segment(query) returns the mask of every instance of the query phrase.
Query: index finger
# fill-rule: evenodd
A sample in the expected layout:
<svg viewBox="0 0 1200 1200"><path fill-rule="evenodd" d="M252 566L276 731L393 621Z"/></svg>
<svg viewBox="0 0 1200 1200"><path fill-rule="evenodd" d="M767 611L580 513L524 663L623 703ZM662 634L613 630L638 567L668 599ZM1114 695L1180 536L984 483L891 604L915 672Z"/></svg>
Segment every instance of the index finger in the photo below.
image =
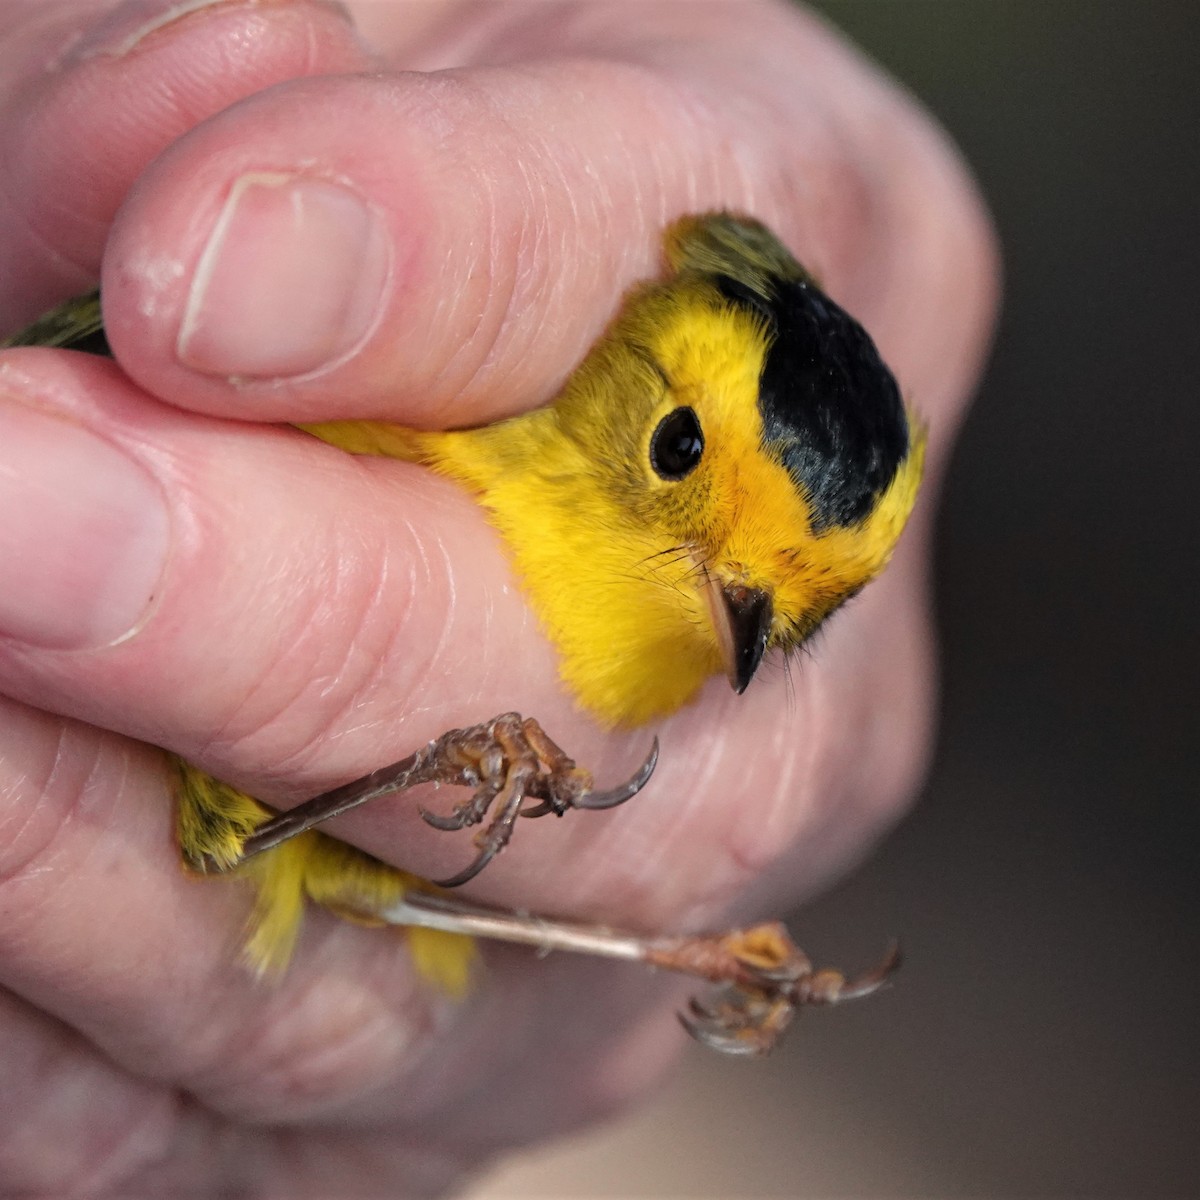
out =
<svg viewBox="0 0 1200 1200"><path fill-rule="evenodd" d="M604 6L569 11L565 53L503 66L536 38L514 15L471 57L501 64L442 72L302 80L281 85L234 106L180 140L144 176L119 217L105 262L104 285L111 340L123 365L144 387L174 403L215 414L273 421L373 417L430 427L479 424L548 400L611 317L626 286L656 272L662 226L681 212L724 207L748 210L768 222L892 352L917 325L897 277L917 292L938 263L919 239L903 243L888 231L914 227L911 206L979 218L953 156L913 118L912 108L821 27L780 5L650 6L640 40L623 33ZM887 174L913 180L914 188L879 188L872 165L886 144ZM753 73L740 53L751 8L756 57L768 59ZM823 61L821 76L796 81L795 62ZM712 93L741 101L712 105Z"/></svg>

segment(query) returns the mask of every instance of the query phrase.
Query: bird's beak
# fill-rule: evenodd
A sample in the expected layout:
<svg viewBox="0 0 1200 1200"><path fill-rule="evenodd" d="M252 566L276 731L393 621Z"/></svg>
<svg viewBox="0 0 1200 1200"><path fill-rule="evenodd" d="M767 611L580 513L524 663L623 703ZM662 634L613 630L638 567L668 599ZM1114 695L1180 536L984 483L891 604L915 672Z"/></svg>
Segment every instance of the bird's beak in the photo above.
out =
<svg viewBox="0 0 1200 1200"><path fill-rule="evenodd" d="M732 688L739 694L745 691L760 665L769 640L773 617L773 605L770 593L762 589L723 583L710 576L707 582L706 595L727 677Z"/></svg>

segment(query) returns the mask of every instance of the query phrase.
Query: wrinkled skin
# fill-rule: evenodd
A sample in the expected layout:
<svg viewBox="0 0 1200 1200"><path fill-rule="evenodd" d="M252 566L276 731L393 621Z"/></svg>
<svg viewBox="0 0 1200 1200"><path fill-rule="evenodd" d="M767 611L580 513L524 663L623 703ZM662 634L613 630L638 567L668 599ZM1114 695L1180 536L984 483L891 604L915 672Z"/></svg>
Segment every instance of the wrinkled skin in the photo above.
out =
<svg viewBox="0 0 1200 1200"><path fill-rule="evenodd" d="M751 211L769 223L868 328L931 429L931 478L892 567L785 672L767 667L742 698L716 678L696 704L659 725L663 759L651 787L622 810L530 824L468 891L475 898L660 931L782 912L860 857L909 801L927 750L933 689L925 575L937 476L991 328L997 271L989 226L963 169L926 116L810 15L776 4L360 4L352 15L315 0L226 1L170 18L168 5L10 0L0 17L0 328L8 331L101 277L118 365L39 349L0 357L0 631L0 1191L39 1194L429 1194L452 1189L497 1151L595 1119L654 1085L686 1043L671 1017L679 985L626 967L489 950L487 976L461 1009L421 988L392 935L313 917L287 977L264 987L238 965L236 947L247 899L236 886L185 879L177 866L161 744L284 805L398 757L441 730L515 708L534 715L606 785L642 757L650 732L606 736L573 710L488 527L454 488L402 463L354 460L271 422L362 416L435 426L482 421L546 401L606 321L627 284L656 270L660 227L674 214L723 206ZM457 869L469 848L421 823L411 800L395 800L341 819L340 835L428 875ZM201 258L236 179L257 172L322 179L298 234L281 227L292 186L254 188L217 254Z"/></svg>

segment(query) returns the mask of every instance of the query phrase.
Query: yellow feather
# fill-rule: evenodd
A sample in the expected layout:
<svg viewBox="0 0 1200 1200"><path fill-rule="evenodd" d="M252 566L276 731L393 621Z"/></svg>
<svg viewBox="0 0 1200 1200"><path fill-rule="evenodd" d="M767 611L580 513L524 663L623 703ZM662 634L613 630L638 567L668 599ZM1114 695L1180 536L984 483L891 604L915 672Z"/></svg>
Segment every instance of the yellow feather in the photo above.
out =
<svg viewBox="0 0 1200 1200"><path fill-rule="evenodd" d="M327 908L345 919L368 925L382 924L375 914L395 903L410 889L433 890L427 882L313 829L290 838L271 850L240 862L243 840L274 814L257 800L173 755L176 778L178 840L188 869L204 874L210 865L254 884L255 898L243 954L251 967L261 974L279 974L291 959L307 900ZM423 976L454 997L466 992L476 955L472 939L436 930L405 929L412 961Z"/></svg>

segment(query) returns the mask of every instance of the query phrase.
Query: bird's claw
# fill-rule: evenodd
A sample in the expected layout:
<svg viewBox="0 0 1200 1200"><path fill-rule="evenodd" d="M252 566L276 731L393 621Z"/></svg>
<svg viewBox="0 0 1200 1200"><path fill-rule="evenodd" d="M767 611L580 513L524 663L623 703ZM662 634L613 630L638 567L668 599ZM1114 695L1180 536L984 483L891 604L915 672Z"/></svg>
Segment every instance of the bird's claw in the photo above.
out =
<svg viewBox="0 0 1200 1200"><path fill-rule="evenodd" d="M573 761L534 721L509 712L483 724L449 731L405 759L307 801L266 821L243 841L240 862L374 798L430 782L472 787L472 795L444 816L421 809L423 820L440 831L455 831L484 822L490 810L496 814L474 839L478 852L469 866L453 877L438 882L444 887L456 887L475 877L508 843L518 817L562 816L572 808L601 809L614 807L636 795L649 779L657 763L658 743L656 738L647 757L629 782L609 791L594 791L592 776Z"/></svg>
<svg viewBox="0 0 1200 1200"><path fill-rule="evenodd" d="M883 960L873 969L848 981L839 970L814 970L809 958L793 943L779 922L709 937L682 938L660 945L649 959L659 965L712 979L721 985L706 998L693 998L680 1020L690 1034L705 1045L729 1054L757 1056L770 1052L801 1007L827 1005L866 996L882 987L900 964L899 946L893 942Z"/></svg>
<svg viewBox="0 0 1200 1200"><path fill-rule="evenodd" d="M589 791L582 794L574 803L574 807L581 809L602 810L619 806L637 794L649 780L657 764L659 749L658 740L655 736L647 757L632 777L622 785L606 791ZM531 811L527 816L542 815Z"/></svg>
<svg viewBox="0 0 1200 1200"><path fill-rule="evenodd" d="M775 1046L793 1019L797 1007L786 996L750 991L742 987L730 985L721 989L704 1003L697 997L690 1001L688 1011L679 1014L680 1023L694 1039L711 1048L729 1054L751 1057L766 1055Z"/></svg>
<svg viewBox="0 0 1200 1200"><path fill-rule="evenodd" d="M438 777L441 781L474 786L474 794L445 817L421 809L424 820L439 830L454 830L482 823L490 810L496 813L475 838L478 854L468 867L452 877L436 882L448 888L460 886L476 876L510 842L518 817L562 816L572 808L599 809L615 807L638 793L653 773L659 752L656 738L645 761L630 780L611 791L594 791L591 773L581 768L544 732L537 721L509 712L485 724L444 734L434 745L448 768Z"/></svg>

